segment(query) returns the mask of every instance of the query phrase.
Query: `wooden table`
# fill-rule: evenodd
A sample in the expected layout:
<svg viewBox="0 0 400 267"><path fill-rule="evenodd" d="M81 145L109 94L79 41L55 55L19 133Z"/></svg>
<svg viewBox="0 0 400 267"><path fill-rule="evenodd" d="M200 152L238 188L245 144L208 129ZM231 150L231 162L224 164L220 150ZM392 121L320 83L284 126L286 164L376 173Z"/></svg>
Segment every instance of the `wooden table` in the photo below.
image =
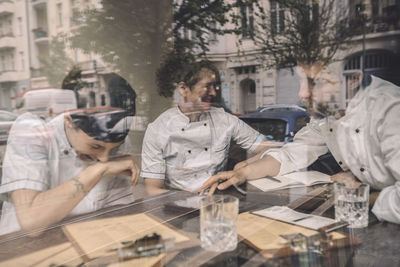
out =
<svg viewBox="0 0 400 267"><path fill-rule="evenodd" d="M362 243L358 246L348 246L330 251L323 256L314 255L312 259L307 259L294 255L277 258L266 259L256 250L243 241L239 242L236 250L220 254L206 251L197 245L185 248L167 256L167 260L162 262L169 266L255 266L263 264L274 266L308 266L307 260L316 266L400 266L400 225L383 222L378 222L374 216L370 213L370 220L368 228L347 232L348 236L360 239ZM54 248L69 241L62 229L63 225L84 221L135 214L145 212L183 232L190 233L189 236L198 241L199 225L199 210L192 211L166 208L165 204L174 201L184 199L192 194L178 191L171 191L161 195L140 199L129 205L113 207L77 217L67 219L43 232L39 237L29 237L19 232L0 237L0 266L5 266L4 261L11 267L14 259L49 248ZM247 196L242 195L233 188L223 193L237 196L240 200L240 212L250 211L277 205L287 205L307 193L312 188L303 188L289 189L272 192L262 192L247 184ZM303 211L309 211L327 200L322 196L314 199L313 203L299 207ZM105 258L86 263L87 266L103 266L115 262L115 258ZM26 264L26 266L48 266L50 261ZM332 216L332 209L325 212L324 216Z"/></svg>

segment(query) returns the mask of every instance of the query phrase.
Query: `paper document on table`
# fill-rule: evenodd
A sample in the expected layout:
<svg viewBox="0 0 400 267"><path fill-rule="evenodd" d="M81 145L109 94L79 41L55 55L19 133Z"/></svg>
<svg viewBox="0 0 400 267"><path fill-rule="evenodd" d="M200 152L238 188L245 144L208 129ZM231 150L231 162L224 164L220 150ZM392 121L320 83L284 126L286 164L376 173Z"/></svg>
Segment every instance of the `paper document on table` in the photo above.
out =
<svg viewBox="0 0 400 267"><path fill-rule="evenodd" d="M287 174L279 176L272 177L268 177L257 179L258 180L249 181L250 184L256 187L265 192L269 191L278 190L289 188L308 186L319 184L331 183L330 176L320 172L316 171L301 171L299 172L294 172Z"/></svg>
<svg viewBox="0 0 400 267"><path fill-rule="evenodd" d="M110 254L110 251L120 246L122 241L134 241L147 235L150 235L154 233L161 235L163 239L174 238L176 244L190 240L178 230L164 222L161 222L154 218L142 213L140 214L132 215L95 220L71 224L63 227L64 232L74 246L83 254L85 261Z"/></svg>
<svg viewBox="0 0 400 267"><path fill-rule="evenodd" d="M269 258L286 256L294 252L289 249L290 244L284 236L296 234L301 234L307 237L310 237L318 234L318 231L313 230L287 223L261 216L258 216L252 213L245 212L238 215L238 226L237 230L239 235L250 245L256 249L262 251L261 254L265 257ZM330 232L329 234L332 239L334 247L342 247L353 241L348 239L346 235L338 232Z"/></svg>
<svg viewBox="0 0 400 267"><path fill-rule="evenodd" d="M293 224L315 230L317 230L321 228L335 223L335 220L330 218L298 212L289 208L285 206L274 206L269 208L253 212L251 213L258 215L285 222Z"/></svg>

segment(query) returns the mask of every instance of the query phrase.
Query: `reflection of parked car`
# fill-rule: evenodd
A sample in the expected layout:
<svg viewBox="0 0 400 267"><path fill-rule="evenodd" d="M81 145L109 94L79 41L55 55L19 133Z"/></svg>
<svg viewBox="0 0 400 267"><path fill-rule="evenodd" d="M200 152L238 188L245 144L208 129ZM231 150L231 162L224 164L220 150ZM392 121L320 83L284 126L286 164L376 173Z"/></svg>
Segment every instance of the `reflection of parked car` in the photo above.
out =
<svg viewBox="0 0 400 267"><path fill-rule="evenodd" d="M6 143L8 137L9 131L14 121L16 120L17 116L17 115L7 111L0 110L0 145Z"/></svg>
<svg viewBox="0 0 400 267"><path fill-rule="evenodd" d="M309 114L304 108L294 105L271 105L259 109L255 112L240 116L241 119L265 136L267 139L282 142L288 142L292 141L295 134L298 131L309 122L310 118Z"/></svg>
<svg viewBox="0 0 400 267"><path fill-rule="evenodd" d="M19 113L30 112L42 117L47 118L55 116L67 110L76 109L77 105L75 94L72 90L58 89L33 89L26 92L22 95L22 100L21 105L18 111Z"/></svg>

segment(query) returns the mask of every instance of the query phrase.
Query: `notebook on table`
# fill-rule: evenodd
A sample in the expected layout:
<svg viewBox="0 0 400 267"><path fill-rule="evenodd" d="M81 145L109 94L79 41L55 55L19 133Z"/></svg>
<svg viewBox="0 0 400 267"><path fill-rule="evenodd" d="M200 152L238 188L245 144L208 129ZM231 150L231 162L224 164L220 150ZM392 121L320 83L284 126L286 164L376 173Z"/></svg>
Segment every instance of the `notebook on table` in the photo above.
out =
<svg viewBox="0 0 400 267"><path fill-rule="evenodd" d="M255 180L249 181L250 184L256 187L265 192L290 188L309 186L314 186L312 185L331 183L330 176L320 172L316 171L302 171L298 172L295 172L279 176L271 177L266 177Z"/></svg>

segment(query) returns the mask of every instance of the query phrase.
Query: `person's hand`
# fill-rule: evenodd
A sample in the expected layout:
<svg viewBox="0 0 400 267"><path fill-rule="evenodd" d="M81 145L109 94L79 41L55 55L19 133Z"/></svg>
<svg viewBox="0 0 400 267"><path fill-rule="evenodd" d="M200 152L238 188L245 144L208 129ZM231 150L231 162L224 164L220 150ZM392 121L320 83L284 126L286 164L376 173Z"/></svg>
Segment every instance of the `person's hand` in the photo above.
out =
<svg viewBox="0 0 400 267"><path fill-rule="evenodd" d="M244 167L248 165L247 161L242 161L238 163L234 166L233 170L237 170Z"/></svg>
<svg viewBox="0 0 400 267"><path fill-rule="evenodd" d="M348 171L349 172L344 172L338 173L330 177L333 182L342 183L343 183L348 187L356 188L357 187L361 184L357 178L350 172Z"/></svg>
<svg viewBox="0 0 400 267"><path fill-rule="evenodd" d="M239 185L245 182L246 178L242 175L241 176L240 171L224 171L226 172L221 172L211 177L204 183L200 189L200 195L203 195L205 191L209 188L210 188L208 195L212 195L218 187L219 190L224 190L234 184Z"/></svg>
<svg viewBox="0 0 400 267"><path fill-rule="evenodd" d="M117 174L121 174L126 175L131 177L131 183L134 187L136 185L139 175L139 171L137 166L131 156L125 156L121 157L115 158L107 162L105 162L106 168L106 174L117 175Z"/></svg>

